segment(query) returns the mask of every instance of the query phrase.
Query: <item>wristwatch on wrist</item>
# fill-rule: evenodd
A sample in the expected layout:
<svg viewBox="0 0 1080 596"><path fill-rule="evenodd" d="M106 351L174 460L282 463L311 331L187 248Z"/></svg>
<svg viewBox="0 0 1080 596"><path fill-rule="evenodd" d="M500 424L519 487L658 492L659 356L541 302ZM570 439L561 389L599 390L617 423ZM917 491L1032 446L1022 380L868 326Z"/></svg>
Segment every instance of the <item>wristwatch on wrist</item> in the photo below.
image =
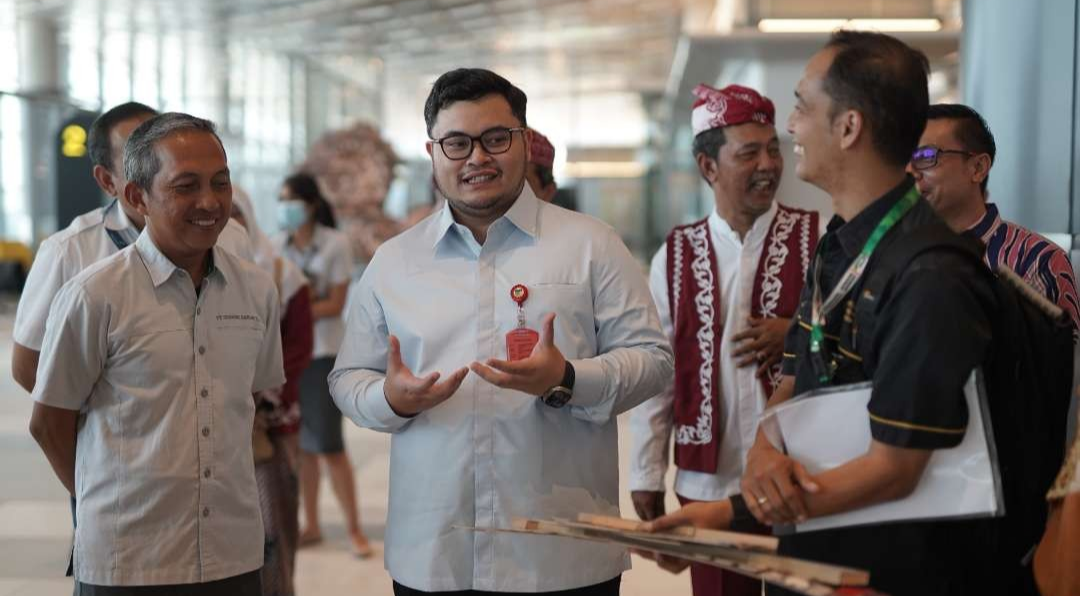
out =
<svg viewBox="0 0 1080 596"><path fill-rule="evenodd" d="M555 408L560 408L566 405L572 398L575 379L575 372L573 367L569 360L566 359L564 375L560 383L544 392L539 398L545 405Z"/></svg>

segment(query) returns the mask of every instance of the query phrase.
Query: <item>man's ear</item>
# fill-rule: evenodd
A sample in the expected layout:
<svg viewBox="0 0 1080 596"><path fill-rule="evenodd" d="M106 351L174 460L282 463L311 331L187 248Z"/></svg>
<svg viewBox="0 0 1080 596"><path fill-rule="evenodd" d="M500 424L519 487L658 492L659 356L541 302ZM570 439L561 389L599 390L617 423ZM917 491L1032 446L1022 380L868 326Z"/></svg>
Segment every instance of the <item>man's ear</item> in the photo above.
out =
<svg viewBox="0 0 1080 596"><path fill-rule="evenodd" d="M533 157L531 154L532 143L534 131L530 128L526 128L523 132L523 138L525 145L526 160L529 164L533 161Z"/></svg>
<svg viewBox="0 0 1080 596"><path fill-rule="evenodd" d="M849 109L838 115L834 124L839 127L839 132L841 148L845 150L853 148L859 141L864 130L865 123L862 114L858 111Z"/></svg>
<svg viewBox="0 0 1080 596"><path fill-rule="evenodd" d="M147 195L142 188L133 182L129 181L123 189L124 196L124 200L140 214L145 218L148 214L147 199Z"/></svg>
<svg viewBox="0 0 1080 596"><path fill-rule="evenodd" d="M92 169L92 176L99 187L109 196L118 198L123 193L123 189L117 188L115 179L109 169L101 165L94 165Z"/></svg>
<svg viewBox="0 0 1080 596"><path fill-rule="evenodd" d="M970 162L973 168L972 177L972 182L981 185L984 180L988 177L992 165L992 161L988 153L978 154L971 158Z"/></svg>
<svg viewBox="0 0 1080 596"><path fill-rule="evenodd" d="M434 142L429 140L425 144L425 149L429 157L433 158L433 148Z"/></svg>
<svg viewBox="0 0 1080 596"><path fill-rule="evenodd" d="M698 153L695 156L699 171L704 179L710 186L715 182L719 175L719 168L716 160L703 153Z"/></svg>

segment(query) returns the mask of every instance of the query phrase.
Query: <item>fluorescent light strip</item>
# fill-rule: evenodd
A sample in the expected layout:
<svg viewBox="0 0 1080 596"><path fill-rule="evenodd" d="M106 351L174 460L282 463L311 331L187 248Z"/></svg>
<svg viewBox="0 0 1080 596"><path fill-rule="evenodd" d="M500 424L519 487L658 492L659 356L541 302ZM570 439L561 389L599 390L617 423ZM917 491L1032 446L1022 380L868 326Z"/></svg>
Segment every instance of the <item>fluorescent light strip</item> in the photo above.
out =
<svg viewBox="0 0 1080 596"><path fill-rule="evenodd" d="M577 162L567 162L565 166L564 175L569 178L637 178L643 176L648 168L641 162L613 162L591 161L581 161Z"/></svg>
<svg viewBox="0 0 1080 596"><path fill-rule="evenodd" d="M829 32L839 29L887 31L892 32L933 32L941 30L942 26L941 22L938 18L907 19L867 18L865 19L763 19L759 21L758 28L761 32L770 33L820 33Z"/></svg>
<svg viewBox="0 0 1080 596"><path fill-rule="evenodd" d="M843 27L848 21L844 19L763 19L758 22L758 27L760 31L767 33L812 32L830 32L836 29Z"/></svg>

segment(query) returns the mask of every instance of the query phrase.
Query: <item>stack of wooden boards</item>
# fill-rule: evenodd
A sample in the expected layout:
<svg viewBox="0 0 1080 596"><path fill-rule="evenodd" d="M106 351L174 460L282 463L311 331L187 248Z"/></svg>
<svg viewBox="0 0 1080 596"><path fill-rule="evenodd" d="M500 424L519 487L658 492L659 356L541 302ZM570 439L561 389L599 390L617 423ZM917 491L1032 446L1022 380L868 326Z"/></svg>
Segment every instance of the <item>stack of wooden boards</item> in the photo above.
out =
<svg viewBox="0 0 1080 596"><path fill-rule="evenodd" d="M776 555L778 541L775 537L685 527L654 533L645 532L643 522L619 518L580 513L576 521L559 519L549 520L514 518L512 528L490 531L560 536L575 539L619 544L630 548L672 556L729 570L765 581L810 596L883 596L868 588L869 572Z"/></svg>

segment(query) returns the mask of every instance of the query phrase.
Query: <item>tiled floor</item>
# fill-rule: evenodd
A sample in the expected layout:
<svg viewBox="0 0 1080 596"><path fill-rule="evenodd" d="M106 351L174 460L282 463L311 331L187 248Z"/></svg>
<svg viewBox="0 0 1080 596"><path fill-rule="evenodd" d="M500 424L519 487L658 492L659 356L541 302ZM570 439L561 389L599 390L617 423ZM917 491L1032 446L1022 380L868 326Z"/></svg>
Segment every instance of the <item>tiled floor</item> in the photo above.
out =
<svg viewBox="0 0 1080 596"><path fill-rule="evenodd" d="M0 485L0 596L66 596L72 593L71 581L61 578L70 537L70 517L65 493L26 430L31 408L29 397L14 382L10 374L11 327L12 309L11 305L3 302L0 306ZM367 561L356 560L348 551L342 519L328 486L324 486L320 499L325 542L315 548L301 551L298 562L297 593L302 596L379 596L391 594L391 582L383 568L381 554ZM389 439L387 435L359 429L347 423L346 439L357 477L364 528L380 550L386 511ZM661 571L650 563L635 559L634 568L624 576L622 593L627 596L690 594L688 575L673 576ZM626 434L624 429L620 446L625 476ZM633 515L625 490L622 504L624 515Z"/></svg>

